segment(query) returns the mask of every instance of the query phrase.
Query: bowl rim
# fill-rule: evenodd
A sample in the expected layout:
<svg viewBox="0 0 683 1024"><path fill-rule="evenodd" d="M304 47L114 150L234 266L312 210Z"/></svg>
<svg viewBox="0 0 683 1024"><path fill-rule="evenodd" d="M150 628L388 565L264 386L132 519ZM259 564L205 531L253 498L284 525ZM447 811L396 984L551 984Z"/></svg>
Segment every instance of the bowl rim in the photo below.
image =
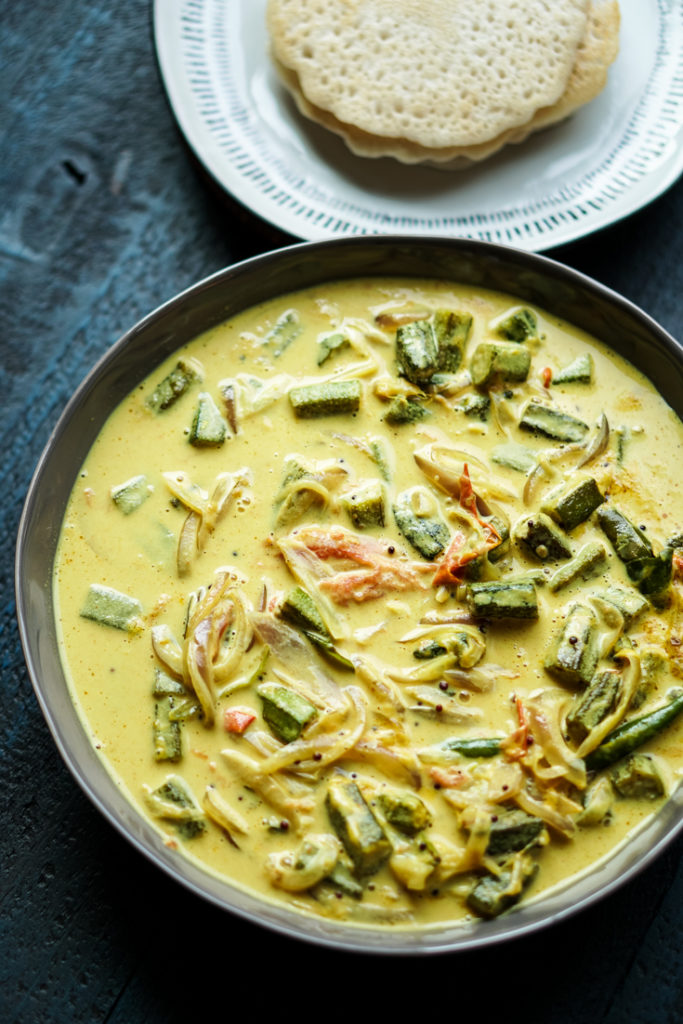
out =
<svg viewBox="0 0 683 1024"><path fill-rule="evenodd" d="M46 685L42 669L46 639L34 616L36 609L50 609L54 618L50 564L39 582L30 565L38 539L35 534L46 513L39 508L50 490L49 477L64 438L87 397L102 386L124 353L142 348L145 337L204 297L235 287L254 275L276 276L280 264L294 265L299 258L322 268L330 254L344 260L355 253L388 254L396 250L427 254L457 253L459 258L539 275L545 280L593 299L621 315L661 350L661 355L683 372L683 348L666 330L634 303L588 276L549 257L479 240L428 236L374 235L290 244L243 260L200 279L144 316L108 347L79 383L52 429L34 470L20 515L15 556L15 592L19 635L34 693L61 757L78 785L107 821L151 862L203 900L284 936L352 952L406 955L462 952L532 934L573 915L611 894L652 863L683 829L683 786L679 785L662 807L623 849L619 848L583 875L525 903L494 921L392 931L387 926L366 927L320 920L263 899L203 869L188 870L191 858L163 856L156 832L125 797L117 801L94 766L96 761L115 789L113 777L95 751L72 703L71 710L81 726L80 744L87 743L91 757L80 747L75 755L62 716L68 713L63 697L69 702L66 674L61 668L61 705ZM301 287L339 278L322 272L317 282L302 280ZM146 372L166 358L155 354ZM368 277L372 271L362 270L344 276ZM375 275L396 276L393 270L376 270ZM51 650L52 663L59 662L58 651ZM108 407L108 416L123 395ZM71 486L81 463L74 467ZM423 277L442 276L425 271ZM255 305L247 301L240 309Z"/></svg>

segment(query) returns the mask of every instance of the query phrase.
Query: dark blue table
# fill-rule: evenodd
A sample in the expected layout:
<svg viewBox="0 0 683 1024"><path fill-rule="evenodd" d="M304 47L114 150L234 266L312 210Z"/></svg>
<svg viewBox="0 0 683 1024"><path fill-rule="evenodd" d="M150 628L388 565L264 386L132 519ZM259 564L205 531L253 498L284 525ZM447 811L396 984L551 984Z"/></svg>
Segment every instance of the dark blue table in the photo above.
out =
<svg viewBox="0 0 683 1024"><path fill-rule="evenodd" d="M662 1024L683 1021L683 838L673 844L653 866L600 905L511 946L426 960L363 958L290 942L244 923L198 900L150 866L94 811L60 760L34 698L19 646L13 592L14 544L22 503L34 465L65 402L90 365L139 317L197 279L246 256L292 241L225 198L205 177L184 146L165 99L155 62L148 0L0 0L0 390L2 425L0 661L0 854L0 1022L23 1024L88 1021L127 1024L201 1020L213 1011L218 1021L267 1015L305 1021L323 1017L403 1018L525 1021L558 1024ZM550 254L610 285L646 309L676 336L683 338L683 186L680 182L651 206L607 230Z"/></svg>

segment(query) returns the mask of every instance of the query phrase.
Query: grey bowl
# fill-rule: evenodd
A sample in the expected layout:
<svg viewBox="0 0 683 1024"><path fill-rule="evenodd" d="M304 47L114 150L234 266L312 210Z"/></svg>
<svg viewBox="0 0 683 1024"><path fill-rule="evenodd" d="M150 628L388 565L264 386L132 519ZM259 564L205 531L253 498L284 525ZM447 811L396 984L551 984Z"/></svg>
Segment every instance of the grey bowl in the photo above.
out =
<svg viewBox="0 0 683 1024"><path fill-rule="evenodd" d="M194 336L246 308L274 296L330 280L370 275L406 275L446 279L506 292L564 318L609 344L648 376L679 416L683 417L683 349L669 334L631 303L583 275L546 258L482 242L464 240L375 236L297 245L253 258L205 279L156 310L127 332L101 359L73 395L45 447L28 492L19 528L16 563L17 613L26 662L40 706L60 752L75 779L104 816L149 859L196 894L236 914L286 935L341 949L375 953L424 954L470 949L503 941L535 931L584 908L622 884L655 858L683 826L683 787L679 787L661 810L629 844L579 879L496 920L424 931L392 931L382 928L363 928L308 918L259 899L171 854L158 834L124 798L93 749L72 704L60 660L52 599L52 568L64 509L82 462L110 412L159 362Z"/></svg>

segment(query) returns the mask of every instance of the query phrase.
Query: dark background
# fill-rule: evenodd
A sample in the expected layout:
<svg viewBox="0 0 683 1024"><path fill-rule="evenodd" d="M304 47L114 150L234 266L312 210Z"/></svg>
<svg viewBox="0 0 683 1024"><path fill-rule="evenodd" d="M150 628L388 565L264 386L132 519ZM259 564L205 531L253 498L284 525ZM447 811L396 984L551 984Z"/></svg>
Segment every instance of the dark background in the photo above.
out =
<svg viewBox="0 0 683 1024"><path fill-rule="evenodd" d="M106 823L76 786L56 751L31 689L18 641L13 586L14 544L22 503L35 463L66 400L96 359L137 319L191 283L239 259L292 241L225 198L204 176L183 143L165 98L155 61L149 0L0 0L0 412L2 427L0 531L0 1022L94 1022L129 1024L271 1015L287 1019L407 1017L547 1022L558 1024L683 1021L683 838L678 838L654 865L601 904L532 937L489 950L425 959L378 959L319 949L267 933L198 900L153 867ZM608 230L548 253L607 284L642 306L676 337L683 338L683 182L648 207Z"/></svg>

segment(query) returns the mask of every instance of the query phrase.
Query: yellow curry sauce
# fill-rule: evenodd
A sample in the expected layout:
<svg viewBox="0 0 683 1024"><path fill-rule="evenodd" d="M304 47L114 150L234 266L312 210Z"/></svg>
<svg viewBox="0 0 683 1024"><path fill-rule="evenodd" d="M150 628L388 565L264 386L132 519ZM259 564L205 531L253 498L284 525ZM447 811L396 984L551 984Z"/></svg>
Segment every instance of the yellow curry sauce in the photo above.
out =
<svg viewBox="0 0 683 1024"><path fill-rule="evenodd" d="M68 506L56 561L56 603L65 667L83 723L111 773L141 812L151 817L172 847L240 886L308 912L360 924L412 927L499 913L582 871L619 844L676 787L683 764L679 705L680 570L677 551L683 508L675 473L683 445L683 426L646 379L598 341L508 296L432 282L380 279L333 283L271 301L205 333L157 369L113 412L86 460Z"/></svg>

